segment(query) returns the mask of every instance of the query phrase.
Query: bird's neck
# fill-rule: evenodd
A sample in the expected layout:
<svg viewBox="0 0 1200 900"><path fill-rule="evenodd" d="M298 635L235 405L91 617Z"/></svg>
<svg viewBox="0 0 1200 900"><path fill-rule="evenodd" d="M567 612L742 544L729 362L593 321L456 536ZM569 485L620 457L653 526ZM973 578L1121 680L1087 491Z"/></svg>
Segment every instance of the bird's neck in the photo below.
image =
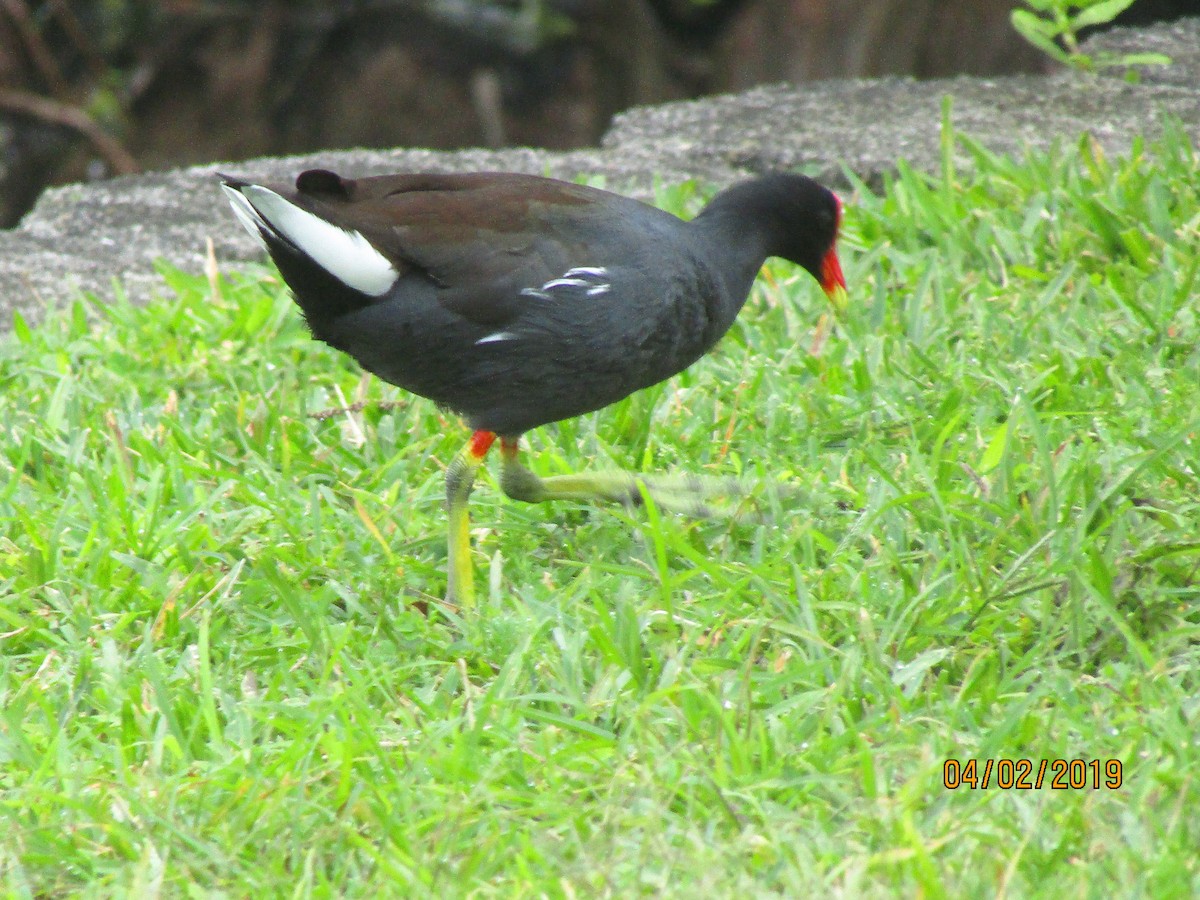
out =
<svg viewBox="0 0 1200 900"><path fill-rule="evenodd" d="M689 224L705 261L722 284L720 307L717 315L726 329L733 323L747 299L757 275L768 255L766 234L751 221L720 204L719 197Z"/></svg>

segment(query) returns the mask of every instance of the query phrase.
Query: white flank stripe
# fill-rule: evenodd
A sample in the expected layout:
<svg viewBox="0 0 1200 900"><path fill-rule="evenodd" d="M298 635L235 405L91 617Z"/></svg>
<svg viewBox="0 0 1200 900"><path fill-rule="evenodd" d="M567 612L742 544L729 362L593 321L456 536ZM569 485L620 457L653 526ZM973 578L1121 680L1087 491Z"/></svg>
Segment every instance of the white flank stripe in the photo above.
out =
<svg viewBox="0 0 1200 900"><path fill-rule="evenodd" d="M339 227L291 203L273 191L257 185L246 185L240 192L257 214L272 229L284 237L324 269L348 287L372 296L381 296L391 288L398 277L398 272L388 259L376 250L361 233Z"/></svg>
<svg viewBox="0 0 1200 900"><path fill-rule="evenodd" d="M565 272L563 276L546 282L540 289L532 288L525 288L520 291L522 295L534 297L541 299L551 299L550 291L560 288L586 288L586 296L595 296L607 293L610 289L610 284L596 281L608 275L606 267L574 267Z"/></svg>
<svg viewBox="0 0 1200 900"><path fill-rule="evenodd" d="M501 331L484 336L474 343L478 345L513 340L519 336L514 333L505 331Z"/></svg>

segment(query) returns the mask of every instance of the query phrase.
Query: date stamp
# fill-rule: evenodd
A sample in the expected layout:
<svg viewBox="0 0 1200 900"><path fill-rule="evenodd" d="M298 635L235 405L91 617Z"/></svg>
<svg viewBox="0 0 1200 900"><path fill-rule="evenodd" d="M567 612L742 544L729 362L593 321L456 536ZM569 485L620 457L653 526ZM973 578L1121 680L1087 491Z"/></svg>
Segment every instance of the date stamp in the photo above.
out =
<svg viewBox="0 0 1200 900"><path fill-rule="evenodd" d="M1039 790L1045 787L1054 790L1117 790L1123 786L1123 763L1117 759L1044 759L1040 760L999 758L981 760L948 758L943 765L943 784L946 789L955 790L965 787L972 789Z"/></svg>

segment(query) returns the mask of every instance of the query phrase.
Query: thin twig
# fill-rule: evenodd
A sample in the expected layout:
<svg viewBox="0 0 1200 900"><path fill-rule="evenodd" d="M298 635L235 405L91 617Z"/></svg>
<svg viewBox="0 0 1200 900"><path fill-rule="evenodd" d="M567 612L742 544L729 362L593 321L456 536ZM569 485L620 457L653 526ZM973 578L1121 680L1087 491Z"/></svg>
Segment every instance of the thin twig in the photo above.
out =
<svg viewBox="0 0 1200 900"><path fill-rule="evenodd" d="M59 98L66 98L69 94L70 88L51 52L43 40L24 0L0 0L0 4L11 19L31 60L52 92Z"/></svg>
<svg viewBox="0 0 1200 900"><path fill-rule="evenodd" d="M81 108L64 103L23 90L0 88L0 109L74 129L87 138L115 174L129 174L139 171L139 166L134 158L117 139L104 130Z"/></svg>
<svg viewBox="0 0 1200 900"><path fill-rule="evenodd" d="M359 401L348 406L326 409L311 413L308 417L318 420L324 420L337 415L360 412L368 406L373 406L383 410L390 410L404 406L404 401Z"/></svg>
<svg viewBox="0 0 1200 900"><path fill-rule="evenodd" d="M64 0L50 0L50 5L63 30L71 40L85 61L94 79L98 81L103 79L107 72L107 64L75 14Z"/></svg>

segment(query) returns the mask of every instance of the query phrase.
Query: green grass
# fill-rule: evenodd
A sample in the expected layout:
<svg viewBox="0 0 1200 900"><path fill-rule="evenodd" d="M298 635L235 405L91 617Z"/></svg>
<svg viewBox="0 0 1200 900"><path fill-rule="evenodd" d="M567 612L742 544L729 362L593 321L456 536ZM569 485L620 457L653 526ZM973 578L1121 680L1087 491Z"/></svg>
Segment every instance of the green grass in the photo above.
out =
<svg viewBox="0 0 1200 900"><path fill-rule="evenodd" d="M849 200L842 254L853 303L836 322L807 275L773 263L731 334L693 370L607 410L531 434L531 465L544 475L588 466L784 477L814 499L767 524L506 501L487 475L472 498L481 608L461 617L436 602L444 586L443 470L467 434L451 416L359 373L346 358L310 340L283 289L263 271L208 281L164 272L170 292L148 308L78 302L0 342L0 811L0 880L11 896L648 896L1189 896L1200 884L1200 322L1200 162L1177 132L1124 160L1105 160L1087 143L1016 163L958 141L975 166L929 178L903 168L878 196L861 187ZM1120 788L1010 790L943 786L943 761L991 759L1120 761ZM695 210L694 187L663 193L669 208ZM317 421L309 414L358 399L366 409Z"/></svg>

